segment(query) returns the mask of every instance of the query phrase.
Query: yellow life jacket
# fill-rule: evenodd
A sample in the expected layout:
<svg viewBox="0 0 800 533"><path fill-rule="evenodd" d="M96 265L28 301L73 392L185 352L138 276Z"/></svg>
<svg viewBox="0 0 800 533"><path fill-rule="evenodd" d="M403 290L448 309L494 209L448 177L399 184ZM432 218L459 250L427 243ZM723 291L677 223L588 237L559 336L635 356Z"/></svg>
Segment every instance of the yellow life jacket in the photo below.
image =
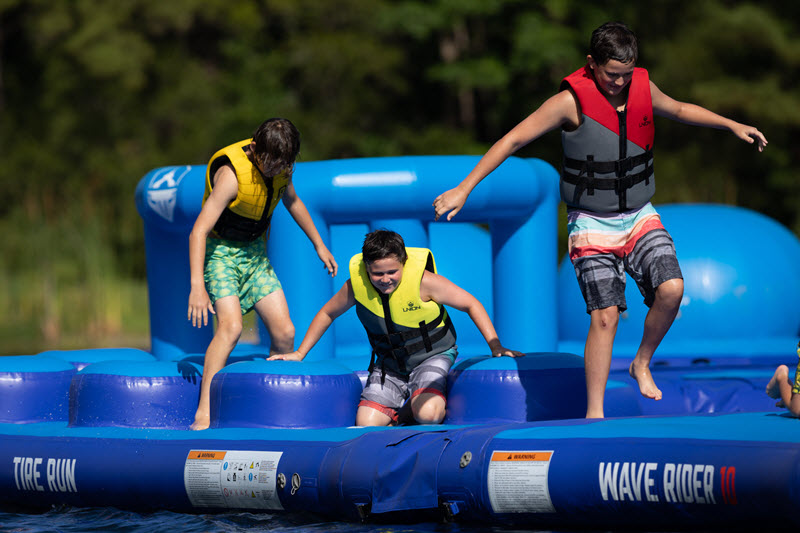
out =
<svg viewBox="0 0 800 533"><path fill-rule="evenodd" d="M228 146L215 153L211 158L207 166L205 191L203 199L203 205L208 198L213 187L213 178L216 172L221 166L228 164L233 167L238 181L238 195L225 209L214 227L214 232L218 237L231 240L251 242L264 235L270 224L272 213L283 195L289 182L289 175L285 171L273 177L264 176L250 160L246 151L253 139L247 139Z"/></svg>
<svg viewBox="0 0 800 533"><path fill-rule="evenodd" d="M400 283L388 297L379 292L371 283L361 254L354 255L349 264L350 278L356 302L356 312L368 335L373 352L384 371L389 370L404 374L410 373L412 369L428 358L454 347L456 340L456 333L449 316L443 306L432 300L426 302L421 300L420 287L424 270L436 272L433 254L429 249L407 247L406 251L408 256ZM374 364L374 360L370 365L371 371Z"/></svg>

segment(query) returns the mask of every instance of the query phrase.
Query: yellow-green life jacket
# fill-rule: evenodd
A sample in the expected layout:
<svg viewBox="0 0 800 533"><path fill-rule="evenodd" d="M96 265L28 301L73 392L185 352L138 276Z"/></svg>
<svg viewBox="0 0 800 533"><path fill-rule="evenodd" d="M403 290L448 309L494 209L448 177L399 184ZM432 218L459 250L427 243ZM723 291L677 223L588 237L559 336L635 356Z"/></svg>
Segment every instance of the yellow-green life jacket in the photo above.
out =
<svg viewBox="0 0 800 533"><path fill-rule="evenodd" d="M247 139L225 147L214 154L207 165L205 193L203 199L203 205L211 193L215 173L222 165L229 164L234 168L238 182L238 195L224 210L214 227L214 232L218 237L230 240L251 242L264 235L269 226L273 211L284 194L289 181L289 175L285 171L273 177L264 176L248 157L246 151L253 139Z"/></svg>
<svg viewBox="0 0 800 533"><path fill-rule="evenodd" d="M426 302L421 300L420 287L424 270L436 272L433 254L429 249L406 247L407 257L401 280L394 292L387 296L382 294L372 285L361 254L355 255L350 261L349 268L356 304L356 312L368 335L373 352L373 361L370 365L371 371L377 358L377 362L383 369L403 374L407 374L426 359L453 347L456 342L456 332L444 307L432 300Z"/></svg>

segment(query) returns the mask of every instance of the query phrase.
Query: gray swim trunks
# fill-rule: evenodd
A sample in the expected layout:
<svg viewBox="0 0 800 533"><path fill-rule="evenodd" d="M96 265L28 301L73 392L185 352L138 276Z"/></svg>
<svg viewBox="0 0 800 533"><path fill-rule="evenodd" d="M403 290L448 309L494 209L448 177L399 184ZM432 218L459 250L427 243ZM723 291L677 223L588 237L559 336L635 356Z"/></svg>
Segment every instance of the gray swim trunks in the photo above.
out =
<svg viewBox="0 0 800 533"><path fill-rule="evenodd" d="M673 240L662 224L659 216L650 203L641 208L621 213L595 213L574 209L568 210L569 253L586 305L587 313L600 309L617 306L621 312L627 309L625 295L626 271L636 283L648 308L653 304L657 287L667 280L682 278Z"/></svg>
<svg viewBox="0 0 800 533"><path fill-rule="evenodd" d="M446 399L446 386L448 373L457 355L457 348L453 347L445 352L432 356L412 370L411 374L407 376L388 371L384 374L377 364L371 373L361 396L360 406L371 407L387 415L393 420L397 420L397 412L408 399L423 393L434 393Z"/></svg>

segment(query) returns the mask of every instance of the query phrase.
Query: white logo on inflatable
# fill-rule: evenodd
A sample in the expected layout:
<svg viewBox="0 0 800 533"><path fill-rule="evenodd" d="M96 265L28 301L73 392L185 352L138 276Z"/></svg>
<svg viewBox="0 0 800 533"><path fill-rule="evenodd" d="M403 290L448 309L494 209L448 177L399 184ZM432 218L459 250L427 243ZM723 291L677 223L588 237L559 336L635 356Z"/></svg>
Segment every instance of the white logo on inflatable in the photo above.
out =
<svg viewBox="0 0 800 533"><path fill-rule="evenodd" d="M190 166L183 166L181 167L167 167L158 170L152 178L148 187L147 194L147 204L151 209L169 222L173 221L175 207L177 196L177 188L183 178L190 172ZM182 170L180 174L176 179L176 175Z"/></svg>

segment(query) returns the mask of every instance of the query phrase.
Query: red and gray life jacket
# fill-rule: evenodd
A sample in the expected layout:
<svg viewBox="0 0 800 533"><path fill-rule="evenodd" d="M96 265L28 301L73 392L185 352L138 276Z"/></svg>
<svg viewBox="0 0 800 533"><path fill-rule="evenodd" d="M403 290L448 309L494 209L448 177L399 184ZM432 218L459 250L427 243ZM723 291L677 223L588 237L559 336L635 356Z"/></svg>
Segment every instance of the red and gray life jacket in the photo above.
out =
<svg viewBox="0 0 800 533"><path fill-rule="evenodd" d="M417 366L430 357L443 352L455 346L456 334L449 315L443 306L432 300L423 302L420 295L420 284L425 270L436 272L433 254L429 249L406 247L407 258L399 285L388 297L382 294L372 285L361 254L354 255L349 264L350 278L356 302L357 316L367 332L374 356L370 364L370 372L377 362L384 372L388 370L402 374L408 374Z"/></svg>
<svg viewBox="0 0 800 533"><path fill-rule="evenodd" d="M560 184L561 198L569 206L597 212L614 212L639 208L647 203L655 192L655 180L653 174L653 156L654 132L653 113L648 72L642 68L635 68L628 89L627 103L624 111L618 112L608 101L598 88L591 70L587 66L566 77L562 82L561 89L571 88L580 103L581 125L573 131L561 131L564 156Z"/></svg>

